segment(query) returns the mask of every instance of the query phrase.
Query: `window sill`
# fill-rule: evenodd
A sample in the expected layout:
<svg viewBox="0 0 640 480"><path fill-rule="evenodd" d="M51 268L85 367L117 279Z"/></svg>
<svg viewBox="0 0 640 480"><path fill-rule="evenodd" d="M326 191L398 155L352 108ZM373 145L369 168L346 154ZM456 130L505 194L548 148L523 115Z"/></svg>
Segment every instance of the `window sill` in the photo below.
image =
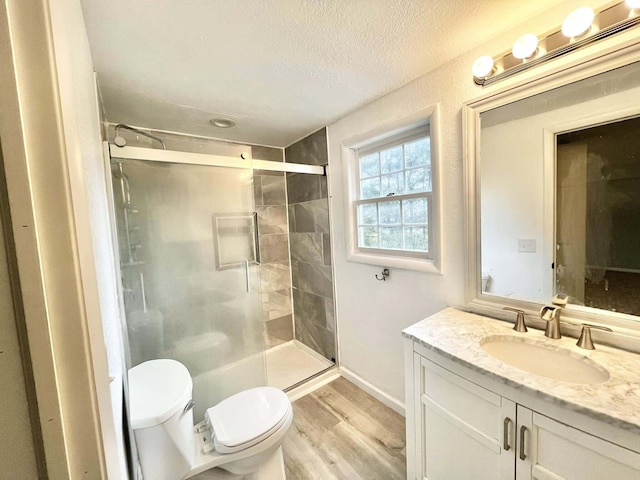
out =
<svg viewBox="0 0 640 480"><path fill-rule="evenodd" d="M372 265L418 271L427 273L442 274L441 266L434 259L406 258L394 256L377 255L362 253L351 253L347 255L347 261Z"/></svg>

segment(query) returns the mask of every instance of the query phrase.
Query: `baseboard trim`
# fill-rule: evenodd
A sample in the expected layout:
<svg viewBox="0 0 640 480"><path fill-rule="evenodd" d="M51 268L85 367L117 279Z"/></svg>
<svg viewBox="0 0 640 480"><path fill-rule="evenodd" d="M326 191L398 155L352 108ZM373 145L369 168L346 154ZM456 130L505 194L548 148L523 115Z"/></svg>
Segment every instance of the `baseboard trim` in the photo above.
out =
<svg viewBox="0 0 640 480"><path fill-rule="evenodd" d="M384 392L347 368L343 367L337 367L329 370L306 382L301 385L286 392L289 398L292 402L318 389L342 376L399 414L405 417L405 405L397 399Z"/></svg>
<svg viewBox="0 0 640 480"><path fill-rule="evenodd" d="M360 388L371 395L382 403L403 416L405 416L405 405L395 398L384 392L375 386L368 382L358 375L346 368L341 366L338 369L341 375L346 379L353 383Z"/></svg>

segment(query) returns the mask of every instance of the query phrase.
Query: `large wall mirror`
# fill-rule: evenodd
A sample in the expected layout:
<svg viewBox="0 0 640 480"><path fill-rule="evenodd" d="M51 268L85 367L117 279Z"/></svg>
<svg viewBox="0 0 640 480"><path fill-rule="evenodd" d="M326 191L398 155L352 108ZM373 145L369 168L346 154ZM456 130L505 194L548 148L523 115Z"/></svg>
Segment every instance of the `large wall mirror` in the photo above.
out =
<svg viewBox="0 0 640 480"><path fill-rule="evenodd" d="M569 298L569 311L577 317L637 325L640 330L640 62L637 53L630 63L599 61L600 68L582 66L582 77L564 85L559 74L547 89L538 87L534 94L514 96L507 94L469 104L466 117L468 189L470 196L470 221L468 298L479 305L519 305L524 308L550 302L553 295L562 294Z"/></svg>

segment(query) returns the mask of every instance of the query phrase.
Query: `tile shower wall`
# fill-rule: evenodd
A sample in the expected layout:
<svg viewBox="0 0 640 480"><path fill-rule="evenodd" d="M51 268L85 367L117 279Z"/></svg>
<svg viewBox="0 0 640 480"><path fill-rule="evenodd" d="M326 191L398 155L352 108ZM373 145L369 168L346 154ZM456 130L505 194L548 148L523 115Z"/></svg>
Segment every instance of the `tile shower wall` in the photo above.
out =
<svg viewBox="0 0 640 480"><path fill-rule="evenodd" d="M284 173L256 170L254 174L254 195L258 220L258 224L261 264L260 270L263 313L262 317L265 324L265 337L266 347L269 348L293 339L293 325L291 295L291 282L289 256L289 229L287 221L285 180ZM276 158L266 158L265 151L257 155L253 152L254 156L261 159L276 160Z"/></svg>
<svg viewBox="0 0 640 480"><path fill-rule="evenodd" d="M289 173L286 177L286 184L288 200L289 229L293 294L293 307L295 323L295 338L330 360L335 358L335 327L328 204L327 177L315 175ZM326 129L323 128L285 149L285 162L318 165L326 164L328 160L326 134Z"/></svg>

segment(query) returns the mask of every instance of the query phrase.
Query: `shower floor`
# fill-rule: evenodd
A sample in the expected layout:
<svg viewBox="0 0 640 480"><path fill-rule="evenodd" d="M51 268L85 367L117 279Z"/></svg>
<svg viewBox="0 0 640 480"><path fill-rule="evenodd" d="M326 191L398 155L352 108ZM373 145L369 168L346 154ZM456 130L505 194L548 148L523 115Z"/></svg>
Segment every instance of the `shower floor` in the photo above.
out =
<svg viewBox="0 0 640 480"><path fill-rule="evenodd" d="M267 381L269 386L277 387L284 390L304 380L333 366L335 364L319 354L297 340L292 340L272 348L266 351Z"/></svg>

